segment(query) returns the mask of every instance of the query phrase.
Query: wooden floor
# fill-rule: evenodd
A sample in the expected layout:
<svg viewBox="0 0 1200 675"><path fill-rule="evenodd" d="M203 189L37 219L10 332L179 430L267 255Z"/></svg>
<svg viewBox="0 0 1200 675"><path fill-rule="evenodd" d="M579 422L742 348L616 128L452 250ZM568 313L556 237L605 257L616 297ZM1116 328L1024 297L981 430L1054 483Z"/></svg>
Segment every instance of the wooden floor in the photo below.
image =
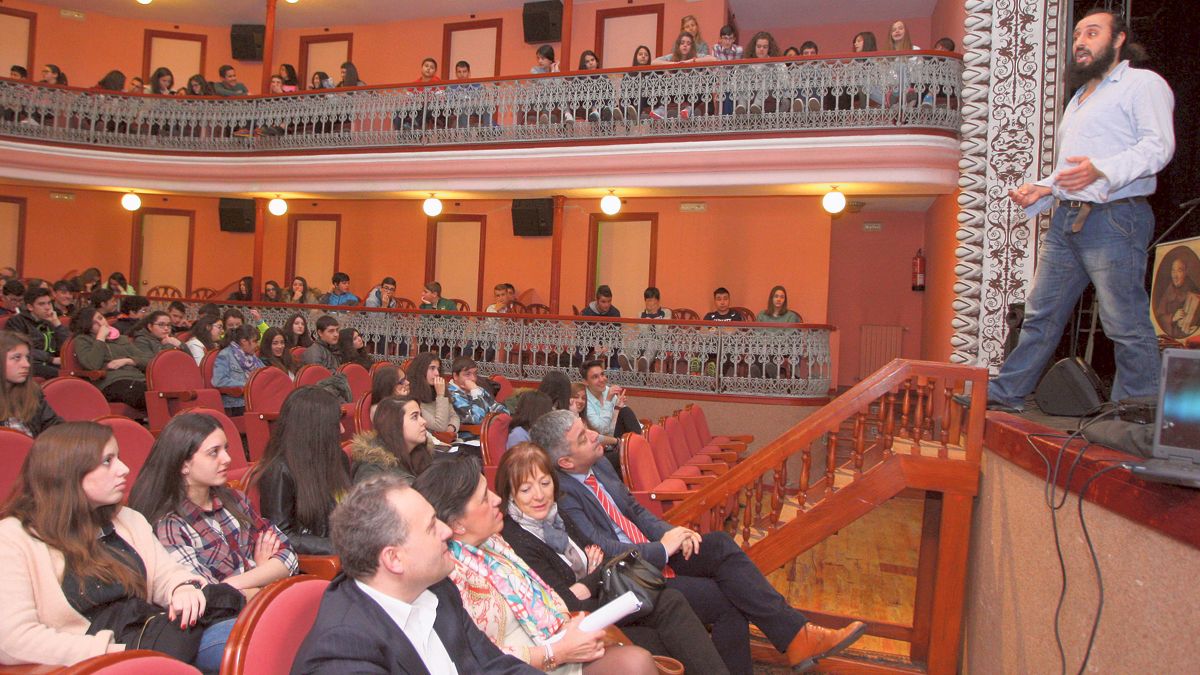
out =
<svg viewBox="0 0 1200 675"><path fill-rule="evenodd" d="M789 571L786 567L769 575L769 580L796 607L899 623L911 624L915 594L918 551L924 501L920 493L913 490L891 500L799 557L794 564L794 581L788 582ZM907 658L908 643L867 636L855 643L854 650Z"/></svg>

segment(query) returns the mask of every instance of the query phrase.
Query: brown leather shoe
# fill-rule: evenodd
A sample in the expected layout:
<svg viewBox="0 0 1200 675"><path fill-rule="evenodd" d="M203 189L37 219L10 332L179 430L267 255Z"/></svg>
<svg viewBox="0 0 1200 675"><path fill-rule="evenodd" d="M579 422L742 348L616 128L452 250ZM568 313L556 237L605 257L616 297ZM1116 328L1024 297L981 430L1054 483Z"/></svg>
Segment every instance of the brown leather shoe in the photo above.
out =
<svg viewBox="0 0 1200 675"><path fill-rule="evenodd" d="M789 664L796 670L804 672L813 667L817 661L840 652L856 641L866 631L866 624L856 620L840 630L826 628L809 621L800 630L793 639L786 652Z"/></svg>

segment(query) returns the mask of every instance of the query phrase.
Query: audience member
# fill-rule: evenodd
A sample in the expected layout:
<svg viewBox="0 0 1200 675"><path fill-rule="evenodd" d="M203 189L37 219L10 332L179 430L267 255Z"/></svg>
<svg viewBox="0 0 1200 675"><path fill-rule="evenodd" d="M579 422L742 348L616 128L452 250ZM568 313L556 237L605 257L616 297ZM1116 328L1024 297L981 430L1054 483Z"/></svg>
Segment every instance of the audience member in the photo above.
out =
<svg viewBox="0 0 1200 675"><path fill-rule="evenodd" d="M440 283L436 281L429 281L424 284L422 292L420 296L421 303L418 309L429 310L431 309L455 311L456 307L455 301L441 297L442 287Z"/></svg>
<svg viewBox="0 0 1200 675"><path fill-rule="evenodd" d="M102 91L121 92L125 91L126 79L125 74L118 70L111 70L97 83L95 88Z"/></svg>
<svg viewBox="0 0 1200 675"><path fill-rule="evenodd" d="M661 306L661 295L659 289L655 287L648 287L644 292L644 298L645 306L639 317L643 319L671 319L673 316L671 309Z"/></svg>
<svg viewBox="0 0 1200 675"><path fill-rule="evenodd" d="M128 295L126 296L136 295L136 291L128 282L124 274L120 272L113 272L108 278L107 283L107 287L111 289L116 295Z"/></svg>
<svg viewBox="0 0 1200 675"><path fill-rule="evenodd" d="M536 65L531 68L531 74L536 74L555 73L559 72L559 64L555 57L555 53L553 45L545 44L538 47L535 54Z"/></svg>
<svg viewBox="0 0 1200 675"><path fill-rule="evenodd" d="M26 80L29 76L28 71L25 67L18 65L11 65L9 77L16 80Z"/></svg>
<svg viewBox="0 0 1200 675"><path fill-rule="evenodd" d="M398 305L394 295L397 288L397 283L393 277L387 276L382 279L379 285L371 289L367 296L365 303L365 307L394 308Z"/></svg>
<svg viewBox="0 0 1200 675"><path fill-rule="evenodd" d="M715 61L715 58L707 54L701 55L696 50L695 38L691 33L683 32L677 37L672 51L655 59L652 63L659 64L677 64L698 62Z"/></svg>
<svg viewBox="0 0 1200 675"><path fill-rule="evenodd" d="M210 83L200 74L195 74L187 80L186 87L177 93L189 96L212 96L212 89Z"/></svg>
<svg viewBox="0 0 1200 675"><path fill-rule="evenodd" d="M161 351L180 348L182 344L179 339L171 335L171 326L169 317L165 311L154 311L146 315L130 332L134 345L141 353L139 367L144 371L150 360Z"/></svg>
<svg viewBox="0 0 1200 675"><path fill-rule="evenodd" d="M343 571L326 588L316 620L296 654L291 670L298 675L359 672L396 673L495 673L499 675L526 675L540 672L499 650L479 629L464 610L457 588L444 577L454 568L445 545L452 533L425 499L400 477L387 475L357 485L331 515L330 524L333 546L341 561Z"/></svg>
<svg viewBox="0 0 1200 675"><path fill-rule="evenodd" d="M68 86L68 79L65 73L55 64L48 64L41 70L41 82L45 84Z"/></svg>
<svg viewBox="0 0 1200 675"><path fill-rule="evenodd" d="M653 59L653 55L649 47L640 44L635 50L632 63L634 67L651 65Z"/></svg>
<svg viewBox="0 0 1200 675"><path fill-rule="evenodd" d="M720 321L725 322L746 320L739 311L730 308L731 297L729 291L724 287L719 287L713 292L714 304L714 310L705 314L702 320L709 321Z"/></svg>
<svg viewBox="0 0 1200 675"><path fill-rule="evenodd" d="M855 35L852 42L852 50L857 53L873 52L877 51L877 45L876 38L873 32L865 31Z"/></svg>
<svg viewBox="0 0 1200 675"><path fill-rule="evenodd" d="M951 52L956 52L956 46L955 41L947 37L943 37L935 42L933 49Z"/></svg>
<svg viewBox="0 0 1200 675"><path fill-rule="evenodd" d="M449 525L453 535L448 546L456 564L449 575L459 590L465 607L476 623L500 649L544 671L552 671L559 665L581 663L583 673L592 672L592 664L601 672L649 675L657 671L651 656L640 647L616 646L605 648L602 631L584 632L579 628L580 618L571 618L564 600L521 560L500 535L503 526L498 497L490 491L479 465L471 456L449 455L430 466L414 483L414 488L434 506L438 519Z"/></svg>
<svg viewBox="0 0 1200 675"><path fill-rule="evenodd" d="M66 666L97 656L134 647L159 651L212 673L218 670L225 642L243 598L229 587L215 588L171 558L142 514L122 505L129 469L120 459L112 430L95 422L72 422L49 429L35 441L14 490L0 511L0 569L6 570L0 586L6 609L0 616L0 662L8 664L33 663Z"/></svg>
<svg viewBox="0 0 1200 675"><path fill-rule="evenodd" d="M221 308L215 303L209 302L201 305L197 311L198 316L208 316L219 322L221 321Z"/></svg>
<svg viewBox="0 0 1200 675"><path fill-rule="evenodd" d="M461 427L461 421L447 397L447 384L441 373L441 362L435 352L424 352L417 355L409 365L406 371L406 378L410 383L411 397L419 403L429 431L435 433L457 433Z"/></svg>
<svg viewBox="0 0 1200 675"><path fill-rule="evenodd" d="M9 280L17 278L17 271L11 266L0 267L0 282L6 282Z"/></svg>
<svg viewBox="0 0 1200 675"><path fill-rule="evenodd" d="M760 322L785 323L800 323L803 319L794 311L788 309L786 289L780 284L771 289L766 308L758 313L756 320Z"/></svg>
<svg viewBox="0 0 1200 675"><path fill-rule="evenodd" d="M710 51L709 46L702 36L697 18L693 15L688 14L681 18L680 32L689 34L694 38L695 53L699 56L706 56L710 55Z"/></svg>
<svg viewBox="0 0 1200 675"><path fill-rule="evenodd" d="M494 288L494 303L488 306L485 310L486 313L508 313L513 311L513 304L515 301L515 287L509 283L497 283Z"/></svg>
<svg viewBox="0 0 1200 675"><path fill-rule="evenodd" d="M367 349L364 339L356 328L344 328L339 331L337 350L342 363L356 363L369 371L376 361Z"/></svg>
<svg viewBox="0 0 1200 675"><path fill-rule="evenodd" d="M605 285L601 285L596 290L596 299L587 305L581 313L584 316L591 316L619 318L621 315L618 309L612 305L612 292L609 286Z"/></svg>
<svg viewBox="0 0 1200 675"><path fill-rule="evenodd" d="M621 386L609 385L603 362L596 360L585 362L579 369L587 389L584 416L589 427L598 433L618 441L626 432L641 433L641 425L636 415L627 404L627 392ZM614 444L605 450L605 455L619 472L619 454Z"/></svg>
<svg viewBox="0 0 1200 675"><path fill-rule="evenodd" d="M750 58L759 59L773 58L781 55L777 42L771 33L764 31L760 31L753 36L750 41Z"/></svg>
<svg viewBox="0 0 1200 675"><path fill-rule="evenodd" d="M78 290L72 281L68 280L61 280L54 283L52 287L54 308L60 317L69 317L74 311L76 307L76 298Z"/></svg>
<svg viewBox="0 0 1200 675"><path fill-rule="evenodd" d="M431 57L425 57L422 61L417 82L426 84L431 83L438 83L442 81L437 74L438 64L437 60Z"/></svg>
<svg viewBox="0 0 1200 675"><path fill-rule="evenodd" d="M116 319L119 313L119 296L113 292L111 288L103 287L98 288L91 292L90 297L90 302L92 307L98 309L107 318L111 318Z"/></svg>
<svg viewBox="0 0 1200 675"><path fill-rule="evenodd" d="M598 596L602 579L601 567L606 557L601 549L584 536L570 518L559 511L556 498L559 493L558 475L550 458L542 448L527 442L513 447L501 457L496 476L496 489L504 516L502 536L520 558L561 597L570 612L594 611L601 605ZM706 629L679 590L664 587L648 614L633 620L623 620L617 624L634 643L652 653L675 658L685 666L685 672L716 674L728 673Z"/></svg>
<svg viewBox="0 0 1200 675"><path fill-rule="evenodd" d="M25 285L17 279L9 279L3 283L3 303L0 307L0 316L5 315L15 315L19 313L21 306L24 301L24 295L26 291Z"/></svg>
<svg viewBox="0 0 1200 675"><path fill-rule="evenodd" d="M334 552L328 537L328 518L336 503L350 487L349 463L340 446L340 404L335 395L317 386L304 386L296 389L285 399L277 421L272 425L271 434L262 459L251 471L248 481L251 490L259 489L262 515L282 531L298 554L329 555Z"/></svg>
<svg viewBox="0 0 1200 675"><path fill-rule="evenodd" d="M283 91L289 93L299 91L299 83L296 69L292 64L284 63L280 65L278 74L283 79Z"/></svg>
<svg viewBox="0 0 1200 675"><path fill-rule="evenodd" d="M572 384L565 372L554 370L545 374L538 387L538 391L542 392L550 398L555 410L570 410L576 414L582 416L586 405L577 405L572 399Z"/></svg>
<svg viewBox="0 0 1200 675"><path fill-rule="evenodd" d="M595 70L600 68L600 64L599 59L595 52L591 50L584 50L580 55L578 70Z"/></svg>
<svg viewBox="0 0 1200 675"><path fill-rule="evenodd" d="M111 322L112 326L122 334L133 337L133 330L148 314L150 307L150 303L147 297L136 295L117 296L113 299L119 300L120 311L116 318Z"/></svg>
<svg viewBox="0 0 1200 675"><path fill-rule="evenodd" d="M800 52L801 56L815 56L819 54L819 49L817 44L812 41L805 41L800 48Z"/></svg>
<svg viewBox="0 0 1200 675"><path fill-rule="evenodd" d="M218 348L223 332L220 320L208 315L201 315L192 325L189 338L184 344L184 348L196 361L197 366L201 365L204 357L208 352Z"/></svg>
<svg viewBox="0 0 1200 675"><path fill-rule="evenodd" d="M283 94L283 78L279 75L272 75L269 80L269 86L268 93L273 94ZM273 129L279 129L279 127L267 127Z"/></svg>
<svg viewBox="0 0 1200 675"><path fill-rule="evenodd" d="M475 361L467 356L458 356L452 363L452 380L447 387L447 393L452 405L460 420L466 424L481 424L488 413L509 413L507 407L496 401L490 390L478 384L478 367Z"/></svg>
<svg viewBox="0 0 1200 675"><path fill-rule="evenodd" d="M426 423L421 413L420 404L411 398L399 396L390 396L381 400L372 414L373 430L356 433L350 445L351 472L352 482L356 484L384 473L394 474L411 481L432 463L432 455L427 443Z"/></svg>
<svg viewBox="0 0 1200 675"><path fill-rule="evenodd" d="M30 341L23 335L6 330L0 332L0 352L4 365L4 376L0 384L0 426L21 432L35 438L46 429L63 422L46 400L38 383L32 379L31 350Z"/></svg>
<svg viewBox="0 0 1200 675"><path fill-rule="evenodd" d="M285 302L283 291L279 284L273 280L268 280L264 285L262 293L262 300L266 302L281 303Z"/></svg>
<svg viewBox="0 0 1200 675"><path fill-rule="evenodd" d="M350 276L343 272L335 272L332 277L332 287L329 293L321 300L322 304L337 306L342 306L357 305L360 301L358 297L349 292L350 284Z"/></svg>
<svg viewBox="0 0 1200 675"><path fill-rule="evenodd" d="M286 301L293 304L318 304L319 298L316 292L310 289L306 279L300 276L296 276L291 283L291 292Z"/></svg>
<svg viewBox="0 0 1200 675"><path fill-rule="evenodd" d="M800 51L797 47L793 46L788 46L783 52L783 57L796 57L801 55Z"/></svg>
<svg viewBox="0 0 1200 675"><path fill-rule="evenodd" d="M100 270L93 267L87 269L74 279L77 283L76 291L90 293L97 288L102 277Z"/></svg>
<svg viewBox="0 0 1200 675"><path fill-rule="evenodd" d="M300 361L306 364L318 364L333 372L341 363L340 355L336 351L339 339L339 323L333 316L323 315L316 322L316 339L305 350Z"/></svg>
<svg viewBox="0 0 1200 675"><path fill-rule="evenodd" d="M329 89L335 88L335 85L329 75L323 71L315 71L310 82L310 90Z"/></svg>
<svg viewBox="0 0 1200 675"><path fill-rule="evenodd" d="M172 72L167 67L159 67L151 74L149 83L145 92L149 94L170 95L175 95L174 84L174 80Z"/></svg>
<svg viewBox="0 0 1200 675"><path fill-rule="evenodd" d="M227 486L228 472L231 462L227 439L220 422L210 415L184 412L170 419L159 435L130 493L129 506L144 515L152 526L159 541L176 561L210 584L225 583L249 598L265 586L298 572L298 559L281 531L260 516L244 494Z"/></svg>
<svg viewBox="0 0 1200 675"><path fill-rule="evenodd" d="M146 410L145 396L146 382L143 370L147 362L143 354L127 336L112 337L112 332L103 315L95 308L86 307L80 309L73 318L70 326L74 337L73 343L76 357L81 367L87 370L104 371L104 376L97 384L107 401L120 402L140 411Z"/></svg>
<svg viewBox="0 0 1200 675"><path fill-rule="evenodd" d="M744 48L736 43L735 29L729 25L723 25L720 30L718 43L713 46L712 50L712 54L717 61L729 61L742 59L744 55Z"/></svg>
<svg viewBox="0 0 1200 675"><path fill-rule="evenodd" d="M237 73L233 66L229 65L222 65L218 71L221 80L212 83L213 94L217 96L228 97L249 95L249 91L245 84L238 81Z"/></svg>
<svg viewBox="0 0 1200 675"><path fill-rule="evenodd" d="M243 276L238 282L236 291L229 296L227 300L248 302L254 300L253 289L254 291L254 280L252 276Z"/></svg>
<svg viewBox="0 0 1200 675"><path fill-rule="evenodd" d="M290 316L284 324L284 332L288 348L300 347L307 348L313 344L313 340L310 332L307 316L302 313L297 313Z"/></svg>
<svg viewBox="0 0 1200 675"><path fill-rule="evenodd" d="M243 388L252 372L265 366L264 362L258 357L259 337L257 330L250 326L240 326L226 332L225 339L226 346L218 353L213 366L212 385L218 388ZM222 392L222 401L227 415L234 417L243 416L245 408L245 398Z"/></svg>
<svg viewBox="0 0 1200 675"><path fill-rule="evenodd" d="M351 61L347 61L341 64L340 71L341 79L337 86L340 87L356 87L365 86L366 83L360 79L356 66Z"/></svg>
<svg viewBox="0 0 1200 675"><path fill-rule="evenodd" d="M137 76L129 77L126 93L135 94L143 94L145 86L143 79Z"/></svg>
<svg viewBox="0 0 1200 675"><path fill-rule="evenodd" d="M271 327L261 336L259 344L259 357L266 366L274 366L282 370L294 379L295 374L299 366L294 360L286 341L286 335L282 329Z"/></svg>
<svg viewBox="0 0 1200 675"><path fill-rule="evenodd" d="M468 61L464 60L460 60L455 63L455 80L467 80L471 79L471 67Z"/></svg>
<svg viewBox="0 0 1200 675"><path fill-rule="evenodd" d="M532 442L544 448L559 472L559 510L573 521L582 535L599 546L609 557L636 548L644 560L662 569L668 586L682 592L701 621L712 626L712 639L731 673L752 673L747 622L752 621L796 670L807 671L819 660L844 649L860 637L867 627L857 620L837 632L810 623L776 591L735 542L722 530L701 535L685 527L674 527L654 516L637 502L602 458L603 451L593 432L587 430L581 420L567 412L554 411L537 420L531 431Z"/></svg>
<svg viewBox="0 0 1200 675"><path fill-rule="evenodd" d="M52 293L44 288L30 288L24 295L25 311L12 316L5 325L5 329L26 336L33 347L29 355L34 375L46 379L58 376L61 360L59 351L61 346L70 336L69 330L55 311L52 300Z"/></svg>
<svg viewBox="0 0 1200 675"><path fill-rule="evenodd" d="M913 44L905 23L901 20L897 20L892 23L889 30L889 35L890 49L896 51L920 50L920 47Z"/></svg>
<svg viewBox="0 0 1200 675"><path fill-rule="evenodd" d="M509 433L506 445L506 450L510 449L520 443L527 442L529 438L528 430L538 418L554 409L554 405L549 396L542 392L534 390L526 392L517 397L509 427Z"/></svg>
<svg viewBox="0 0 1200 675"><path fill-rule="evenodd" d="M232 331L240 327L245 324L245 317L239 309L235 308L228 308L221 314L221 320L224 335L228 335Z"/></svg>
<svg viewBox="0 0 1200 675"><path fill-rule="evenodd" d="M190 331L191 327L186 318L187 307L180 301L175 301L169 302L167 311L168 317L171 323L171 331L173 335L178 335Z"/></svg>

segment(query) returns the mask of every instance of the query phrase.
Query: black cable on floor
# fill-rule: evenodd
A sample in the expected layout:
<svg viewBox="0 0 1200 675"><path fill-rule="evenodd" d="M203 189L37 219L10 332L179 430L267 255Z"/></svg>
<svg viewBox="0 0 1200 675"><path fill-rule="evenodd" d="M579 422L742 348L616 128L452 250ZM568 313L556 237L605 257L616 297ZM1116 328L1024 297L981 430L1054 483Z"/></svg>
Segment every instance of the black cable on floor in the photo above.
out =
<svg viewBox="0 0 1200 675"><path fill-rule="evenodd" d="M1098 585L1098 598L1096 611L1082 663L1077 673L1081 675L1085 672L1094 643L1103 608L1105 596L1104 587L1099 561L1085 521L1083 507L1085 495L1092 482L1109 471L1122 468L1128 469L1132 464L1122 460L1109 460L1121 462L1104 468L1095 473L1086 480L1079 491L1078 508L1078 515L1081 528L1092 562Z"/></svg>

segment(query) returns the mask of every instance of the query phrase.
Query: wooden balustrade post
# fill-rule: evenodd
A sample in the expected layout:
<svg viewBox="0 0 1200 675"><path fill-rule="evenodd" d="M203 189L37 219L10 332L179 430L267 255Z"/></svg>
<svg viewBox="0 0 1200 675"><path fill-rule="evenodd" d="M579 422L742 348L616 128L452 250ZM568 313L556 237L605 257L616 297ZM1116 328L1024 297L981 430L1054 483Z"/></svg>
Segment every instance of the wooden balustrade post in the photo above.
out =
<svg viewBox="0 0 1200 675"><path fill-rule="evenodd" d="M962 636L962 623L966 581L972 508L972 496L968 494L948 494L944 496L938 539L935 585L930 615L930 629L927 670L931 675L952 674L957 672Z"/></svg>
<svg viewBox="0 0 1200 675"><path fill-rule="evenodd" d="M802 465L798 497L799 506L801 510L807 510L808 491L811 480L812 454L811 446L805 446L802 450Z"/></svg>
<svg viewBox="0 0 1200 675"><path fill-rule="evenodd" d="M910 652L910 660L916 663L928 661L930 626L934 587L936 579L938 546L938 532L940 524L943 499L941 493L927 491L925 495L918 558L913 616L913 629Z"/></svg>
<svg viewBox="0 0 1200 675"><path fill-rule="evenodd" d="M884 399L883 418L881 422L884 442L884 456L886 457L891 455L893 451L895 424L895 402L896 396L895 392L889 391Z"/></svg>
<svg viewBox="0 0 1200 675"><path fill-rule="evenodd" d="M863 459L865 448L865 413L860 412L855 417L853 463L856 476L861 476L863 465Z"/></svg>
<svg viewBox="0 0 1200 675"><path fill-rule="evenodd" d="M901 410L900 427L898 431L899 435L907 435L911 440L912 436L911 431L908 426L910 396L912 392L913 383L907 380L903 385L903 399L901 403Z"/></svg>

